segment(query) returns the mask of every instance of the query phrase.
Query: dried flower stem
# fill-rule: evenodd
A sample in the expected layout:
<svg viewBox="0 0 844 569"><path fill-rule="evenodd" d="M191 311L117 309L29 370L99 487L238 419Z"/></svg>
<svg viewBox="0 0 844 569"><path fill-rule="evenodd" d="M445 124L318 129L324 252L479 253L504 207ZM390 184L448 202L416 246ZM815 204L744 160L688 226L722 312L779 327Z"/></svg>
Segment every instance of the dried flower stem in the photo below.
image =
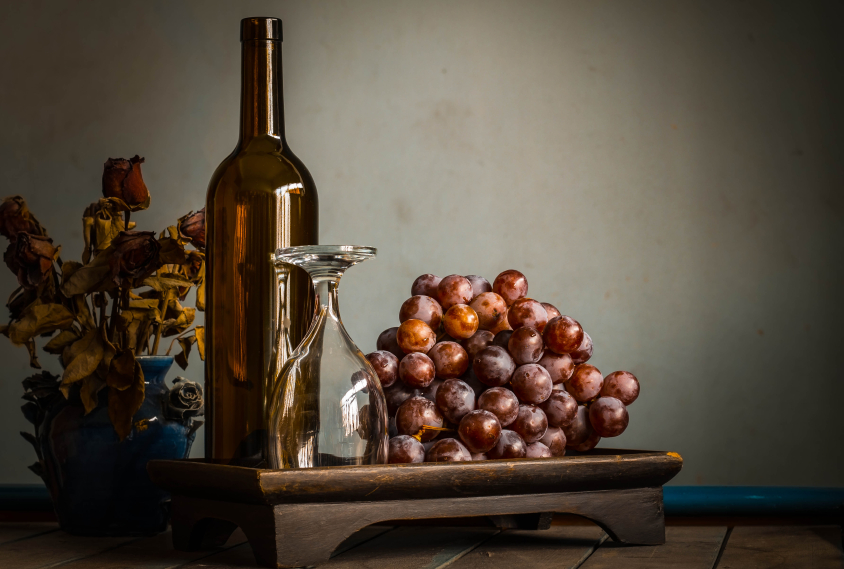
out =
<svg viewBox="0 0 844 569"><path fill-rule="evenodd" d="M173 291L168 289L165 293L159 308L162 321L165 319L166 310ZM159 345L163 329L163 322L157 324L156 334L152 350L152 355L157 355Z"/></svg>
<svg viewBox="0 0 844 569"><path fill-rule="evenodd" d="M119 309L120 289L118 289L117 294L112 296L113 299L112 310L109 323L108 337L111 342L115 343L115 338L117 321L118 319Z"/></svg>
<svg viewBox="0 0 844 569"><path fill-rule="evenodd" d="M178 340L191 332L195 332L196 328L195 327L187 330L178 335L172 340L170 345L165 353L165 355L169 356L172 349L174 345Z"/></svg>

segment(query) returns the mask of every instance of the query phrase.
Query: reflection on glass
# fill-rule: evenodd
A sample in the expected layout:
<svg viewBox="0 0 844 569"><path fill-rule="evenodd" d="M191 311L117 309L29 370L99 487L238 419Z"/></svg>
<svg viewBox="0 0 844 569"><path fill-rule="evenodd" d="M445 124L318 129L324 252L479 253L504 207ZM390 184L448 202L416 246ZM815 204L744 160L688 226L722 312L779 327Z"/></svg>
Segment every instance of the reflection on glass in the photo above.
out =
<svg viewBox="0 0 844 569"><path fill-rule="evenodd" d="M318 302L317 312L304 339L279 373L270 403L269 427L270 431L268 454L271 468L299 468L387 463L387 414L384 396L376 372L348 335L340 318L337 292L339 281L346 269L376 255L375 248L351 246L301 246L279 249L274 258L276 266L294 265L303 268L311 277Z"/></svg>

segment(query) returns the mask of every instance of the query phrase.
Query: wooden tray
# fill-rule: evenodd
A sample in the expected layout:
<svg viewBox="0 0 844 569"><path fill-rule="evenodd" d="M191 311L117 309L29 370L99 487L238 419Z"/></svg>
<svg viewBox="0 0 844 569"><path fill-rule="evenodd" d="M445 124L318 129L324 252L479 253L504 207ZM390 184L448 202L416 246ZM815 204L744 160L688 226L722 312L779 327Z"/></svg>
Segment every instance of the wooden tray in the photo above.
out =
<svg viewBox="0 0 844 569"><path fill-rule="evenodd" d="M615 541L632 544L664 544L662 486L682 469L682 459L678 453L598 449L584 455L541 459L495 460L476 462L334 467L277 471L231 466L198 461L151 461L147 467L153 482L172 493L172 519L174 548L190 551L222 545L238 525L245 532L259 564L273 568L311 566L327 561L335 548L350 535L367 525L392 520L493 516L501 527L548 528L551 513L581 514L599 524Z"/></svg>

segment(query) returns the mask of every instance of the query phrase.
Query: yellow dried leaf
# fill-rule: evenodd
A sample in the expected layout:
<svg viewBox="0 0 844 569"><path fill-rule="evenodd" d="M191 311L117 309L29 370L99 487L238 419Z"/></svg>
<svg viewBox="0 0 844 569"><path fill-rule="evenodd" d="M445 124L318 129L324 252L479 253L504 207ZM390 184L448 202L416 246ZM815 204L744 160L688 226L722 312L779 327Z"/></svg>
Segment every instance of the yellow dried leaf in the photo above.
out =
<svg viewBox="0 0 844 569"><path fill-rule="evenodd" d="M151 309L158 308L160 302L158 299L152 298L153 299L148 299L130 300L129 305L129 309Z"/></svg>
<svg viewBox="0 0 844 569"><path fill-rule="evenodd" d="M127 387L121 390L110 386L108 398L108 410L109 416L120 440L124 440L131 432L132 426L132 418L141 406L143 402L145 389L143 372L139 363L133 358L133 369L131 382ZM112 363L114 368L114 361L121 356L116 356Z"/></svg>
<svg viewBox="0 0 844 569"><path fill-rule="evenodd" d="M103 357L97 368L97 375L104 380L107 376L112 359L117 354L117 349L108 339L104 328L100 330L101 341L103 345Z"/></svg>
<svg viewBox="0 0 844 569"><path fill-rule="evenodd" d="M176 355L174 359L179 366L183 369L187 369L188 365L188 361L192 345L196 342L196 336L186 336L188 337L178 338L177 340L183 350L180 353Z"/></svg>
<svg viewBox="0 0 844 569"><path fill-rule="evenodd" d="M61 388L67 397L70 385L94 373L103 357L103 344L99 330L90 330L79 340L68 347L67 354L62 355L69 361L63 373Z"/></svg>
<svg viewBox="0 0 844 569"><path fill-rule="evenodd" d="M159 254L159 258L163 264L169 265L170 264L184 265L187 261L187 256L184 247L185 246L176 239L168 238L158 240L161 247Z"/></svg>
<svg viewBox="0 0 844 569"><path fill-rule="evenodd" d="M82 380L82 386L80 390L80 394L85 410L86 415L95 409L98 405L98 392L107 384L95 375L91 375Z"/></svg>
<svg viewBox="0 0 844 569"><path fill-rule="evenodd" d="M35 301L24 310L20 320L10 324L8 333L10 339L14 344L23 345L36 336L57 330L69 328L74 320L74 315L66 308L59 304L44 304L39 301Z"/></svg>
<svg viewBox="0 0 844 569"><path fill-rule="evenodd" d="M61 332L50 340L43 348L47 353L56 354L61 354L64 348L68 346L79 339L78 333L74 329L69 329Z"/></svg>
<svg viewBox="0 0 844 569"><path fill-rule="evenodd" d="M203 361L205 360L205 328L201 326L197 326L195 329L195 334L197 346L200 356Z"/></svg>
<svg viewBox="0 0 844 569"><path fill-rule="evenodd" d="M108 374L106 378L106 382L109 387L121 391L129 388L133 384L136 361L134 354L129 350L118 350L117 354L113 357Z"/></svg>
<svg viewBox="0 0 844 569"><path fill-rule="evenodd" d="M81 263L74 261L66 261L62 264L61 271L61 280L62 284L66 283L72 276L75 272L83 266Z"/></svg>
<svg viewBox="0 0 844 569"><path fill-rule="evenodd" d="M36 347L34 340L35 339L31 339L25 344L29 354L30 360L30 367L37 369L41 369L41 366L38 360L37 356Z"/></svg>
<svg viewBox="0 0 844 569"><path fill-rule="evenodd" d="M65 296L69 297L79 294L87 294L94 292L111 290L116 286L110 277L111 275L111 269L108 262L108 251L101 251L94 259L91 263L83 266L74 272L62 286L61 289Z"/></svg>
<svg viewBox="0 0 844 569"><path fill-rule="evenodd" d="M196 292L196 309L201 312L205 311L205 261L203 263L198 276L198 284Z"/></svg>
<svg viewBox="0 0 844 569"><path fill-rule="evenodd" d="M76 314L76 318L83 327L85 329L92 329L97 327L96 322L90 310L84 295L76 295L73 299Z"/></svg>
<svg viewBox="0 0 844 569"><path fill-rule="evenodd" d="M175 288L192 286L191 282L179 276L172 273L167 273L167 277L156 276L147 278L142 281L142 286L148 286L159 292L164 292Z"/></svg>

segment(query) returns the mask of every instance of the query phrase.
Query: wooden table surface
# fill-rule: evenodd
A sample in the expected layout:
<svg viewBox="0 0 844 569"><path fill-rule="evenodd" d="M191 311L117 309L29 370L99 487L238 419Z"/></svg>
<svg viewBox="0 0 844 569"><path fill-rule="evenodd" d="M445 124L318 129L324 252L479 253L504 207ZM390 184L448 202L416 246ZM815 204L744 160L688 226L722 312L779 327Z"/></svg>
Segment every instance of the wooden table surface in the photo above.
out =
<svg viewBox="0 0 844 569"><path fill-rule="evenodd" d="M484 527L370 526L353 535L337 549L325 568L410 569L433 569L447 566L451 569L523 569L686 568L694 569L817 568L844 568L841 526L779 520L772 526L768 520L668 520L666 544L659 546L616 546L599 527L575 518L556 517L551 529L542 531L500 530ZM239 529L224 547L211 551L186 553L173 550L169 533L147 538L86 538L64 534L53 522L2 522L0 526L0 569L44 569L56 567L71 569L111 569L230 568L255 567L254 558Z"/></svg>

